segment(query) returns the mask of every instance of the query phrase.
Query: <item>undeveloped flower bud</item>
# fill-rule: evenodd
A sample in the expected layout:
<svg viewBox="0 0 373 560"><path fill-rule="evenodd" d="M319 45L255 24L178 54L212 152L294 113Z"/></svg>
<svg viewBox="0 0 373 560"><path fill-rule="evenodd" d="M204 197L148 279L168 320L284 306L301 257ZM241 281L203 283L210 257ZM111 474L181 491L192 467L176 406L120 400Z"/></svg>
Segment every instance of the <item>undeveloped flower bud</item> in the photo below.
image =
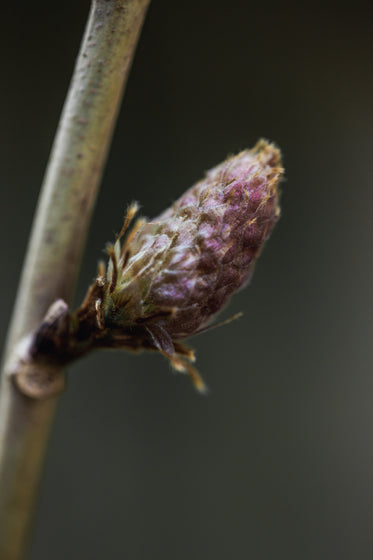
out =
<svg viewBox="0 0 373 560"><path fill-rule="evenodd" d="M251 150L246 150L222 163L208 172L205 178L190 189L166 211L152 221L139 220L122 245L121 238L138 207L131 206L124 226L116 243L108 249L110 260L105 279L101 280L102 296L96 300L97 322L102 331L102 345L139 349L144 348L156 350L167 356L176 370L189 372L199 390L204 390L204 385L196 370L189 364L193 359L193 352L179 342L207 328L216 314L222 309L234 292L245 286L251 277L257 257L279 217L278 192L277 187L283 173L279 149L263 140Z"/></svg>

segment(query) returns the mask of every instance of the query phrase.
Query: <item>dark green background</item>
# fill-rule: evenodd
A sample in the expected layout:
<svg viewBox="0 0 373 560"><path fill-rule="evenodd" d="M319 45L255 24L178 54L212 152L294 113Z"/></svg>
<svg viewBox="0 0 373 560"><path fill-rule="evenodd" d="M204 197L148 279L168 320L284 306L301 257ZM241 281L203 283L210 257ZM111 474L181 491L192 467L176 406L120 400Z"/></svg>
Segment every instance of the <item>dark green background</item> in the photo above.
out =
<svg viewBox="0 0 373 560"><path fill-rule="evenodd" d="M168 364L155 354L97 353L70 368L68 389L60 403L47 460L29 560L128 559L132 560L319 559L371 559L373 552L373 386L372 368L373 38L372 11L319 8L312 3L297 8L286 4L241 2L154 0L148 13L124 101L91 228L78 289L78 303L92 278L106 242L119 230L125 207L133 198L141 202L144 215L156 216L209 168L230 154L254 144L262 135L282 147L287 179L283 186L283 215L259 262L251 286L234 298L223 318L243 310L243 319L191 341L198 351L198 366L212 391L207 399L197 395L186 377L171 374ZM84 27L89 1L65 0L61 2L17 2L2 9L0 114L1 254L1 342L5 336L41 180Z"/></svg>

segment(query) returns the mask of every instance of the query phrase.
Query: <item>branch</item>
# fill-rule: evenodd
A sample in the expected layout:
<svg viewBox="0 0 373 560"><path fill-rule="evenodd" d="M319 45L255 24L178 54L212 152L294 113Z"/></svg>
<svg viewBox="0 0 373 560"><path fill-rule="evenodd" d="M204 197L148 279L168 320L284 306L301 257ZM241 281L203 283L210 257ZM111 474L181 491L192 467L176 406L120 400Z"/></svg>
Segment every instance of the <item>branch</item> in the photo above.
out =
<svg viewBox="0 0 373 560"><path fill-rule="evenodd" d="M149 0L93 0L87 26L68 95L57 132L40 197L6 348L0 395L0 559L5 560L19 560L24 557L33 506L39 481L48 435L57 401L56 397L43 400L26 397L12 381L17 352L29 335L41 322L51 304L58 298L71 302L90 218L112 135L124 87ZM53 375L60 382L59 391L63 386L63 374L59 365L54 365Z"/></svg>

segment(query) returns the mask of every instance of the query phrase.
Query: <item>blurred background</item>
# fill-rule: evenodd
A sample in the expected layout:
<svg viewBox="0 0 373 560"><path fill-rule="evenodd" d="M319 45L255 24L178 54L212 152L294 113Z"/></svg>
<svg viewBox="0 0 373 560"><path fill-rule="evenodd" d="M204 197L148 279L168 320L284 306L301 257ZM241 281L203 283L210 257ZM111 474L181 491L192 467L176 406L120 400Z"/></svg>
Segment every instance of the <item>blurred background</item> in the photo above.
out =
<svg viewBox="0 0 373 560"><path fill-rule="evenodd" d="M81 301L106 244L120 228L125 207L132 199L140 201L143 213L151 218L165 208L208 169L232 153L255 144L260 136L276 142L283 151L286 179L282 186L282 217L260 259L251 286L236 296L222 318L244 310L242 319L194 339L199 369L211 390L207 399L197 395L187 377L172 374L165 360L153 354L97 353L70 368L68 389L61 399L48 453L29 560L173 559L370 559L373 554L373 358L372 354L373 130L373 10L322 8L310 3L298 8L270 1L262 8L247 2L154 0L149 10L136 55L92 223L75 302ZM0 211L2 343L12 307L41 181L88 13L89 1L64 0L58 4L40 1L8 3L4 10L1 37Z"/></svg>

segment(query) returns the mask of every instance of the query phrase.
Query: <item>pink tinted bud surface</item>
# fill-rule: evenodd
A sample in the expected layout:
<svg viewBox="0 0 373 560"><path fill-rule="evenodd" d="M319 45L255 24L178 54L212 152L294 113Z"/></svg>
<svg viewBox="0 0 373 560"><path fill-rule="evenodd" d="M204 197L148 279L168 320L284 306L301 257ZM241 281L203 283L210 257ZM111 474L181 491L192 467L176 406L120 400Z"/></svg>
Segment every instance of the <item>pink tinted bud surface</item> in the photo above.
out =
<svg viewBox="0 0 373 560"><path fill-rule="evenodd" d="M252 275L256 259L279 217L278 184L282 176L280 153L276 147L262 140L251 150L246 150L222 163L209 171L204 179L192 187L174 203L172 207L153 220L142 225L118 260L118 279L107 303L106 317L109 323L117 328L127 328L134 324L155 325L165 330L172 340L180 340L200 331L227 302L232 294L246 285Z"/></svg>

